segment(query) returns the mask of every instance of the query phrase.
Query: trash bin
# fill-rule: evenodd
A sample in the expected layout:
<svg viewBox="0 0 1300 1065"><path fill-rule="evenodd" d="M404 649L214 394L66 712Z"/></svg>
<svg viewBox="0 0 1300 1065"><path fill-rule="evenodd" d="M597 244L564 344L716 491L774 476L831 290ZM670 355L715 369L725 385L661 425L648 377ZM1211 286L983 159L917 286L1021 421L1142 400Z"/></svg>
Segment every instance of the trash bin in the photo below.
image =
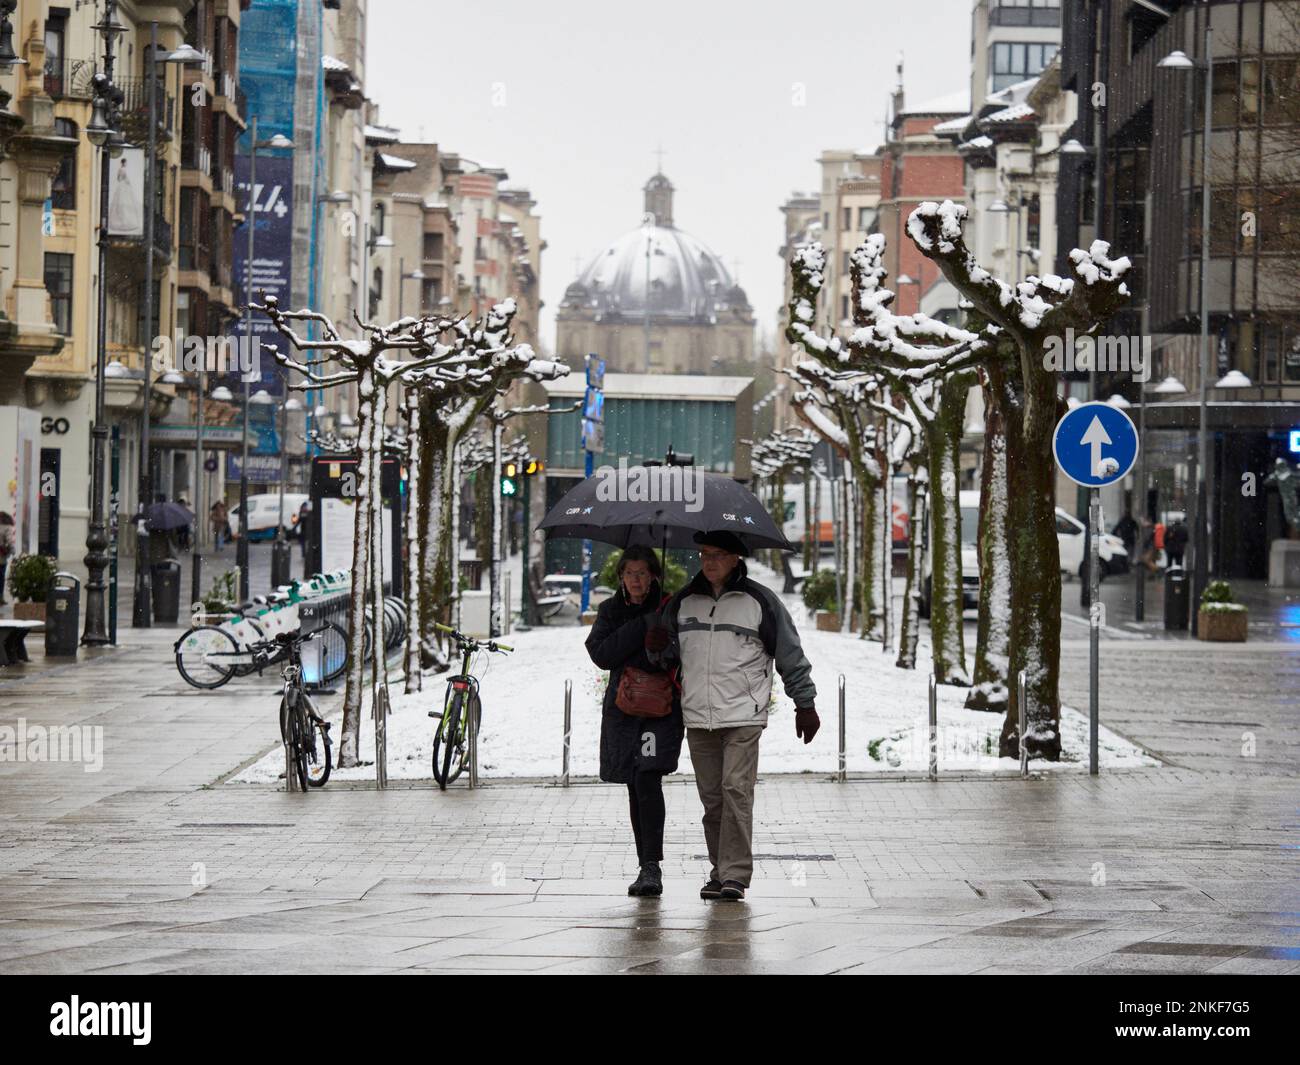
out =
<svg viewBox="0 0 1300 1065"><path fill-rule="evenodd" d="M1167 571L1165 576L1164 599L1164 629L1169 630L1187 630L1189 622L1189 605L1190 583L1186 572L1179 567Z"/></svg>
<svg viewBox="0 0 1300 1065"><path fill-rule="evenodd" d="M152 588L154 621L177 623L179 614L181 566L174 558L152 564Z"/></svg>
<svg viewBox="0 0 1300 1065"><path fill-rule="evenodd" d="M54 577L46 602L45 637L45 656L76 656L79 644L80 581L71 573L57 572Z"/></svg>

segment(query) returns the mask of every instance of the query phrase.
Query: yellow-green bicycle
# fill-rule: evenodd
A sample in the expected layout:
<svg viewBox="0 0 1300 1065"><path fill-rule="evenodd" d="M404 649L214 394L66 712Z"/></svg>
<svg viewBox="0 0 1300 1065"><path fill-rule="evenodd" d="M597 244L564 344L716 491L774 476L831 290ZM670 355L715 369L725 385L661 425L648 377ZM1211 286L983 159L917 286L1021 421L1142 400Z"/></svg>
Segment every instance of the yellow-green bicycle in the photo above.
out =
<svg viewBox="0 0 1300 1065"><path fill-rule="evenodd" d="M479 732L481 717L481 703L478 679L470 673L472 657L478 652L502 653L514 651L513 647L493 641L481 641L436 622L435 627L451 637L462 657L462 671L448 679L442 712L430 710L428 716L439 719L439 724L435 733L432 756L433 775L441 790L445 790L448 784L455 781L466 767L469 759L469 723L471 713L475 735Z"/></svg>

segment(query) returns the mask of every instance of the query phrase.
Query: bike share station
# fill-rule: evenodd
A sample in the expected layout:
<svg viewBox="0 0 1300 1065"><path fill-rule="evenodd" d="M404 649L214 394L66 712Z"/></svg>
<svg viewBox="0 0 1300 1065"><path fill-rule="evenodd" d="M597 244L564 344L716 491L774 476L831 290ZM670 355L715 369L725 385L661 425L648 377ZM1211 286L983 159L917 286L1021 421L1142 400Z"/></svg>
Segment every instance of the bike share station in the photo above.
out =
<svg viewBox="0 0 1300 1065"><path fill-rule="evenodd" d="M309 486L310 509L305 528L305 570L310 573L328 572L335 569L352 570L355 535L359 457L351 454L314 456L312 462ZM385 598L382 631L372 634L372 654L385 656L405 638L405 610L400 597L405 593L402 537L406 483L399 460L386 456L381 461L379 488L381 505L376 515L380 523L380 588ZM336 596L316 600L300 609L303 627L329 620L337 620L346 631L350 590L343 590ZM386 722L388 702L386 688L374 700L376 762L376 788L386 788ZM372 660L372 669L377 670L377 658Z"/></svg>
<svg viewBox="0 0 1300 1065"><path fill-rule="evenodd" d="M1053 452L1060 471L1075 483L1089 490L1088 561L1090 652L1089 715L1089 774L1098 774L1099 686L1100 629L1103 623L1104 608L1099 599L1100 583L1099 543L1104 527L1099 489L1122 479L1130 472L1137 458L1139 443L1137 431L1131 419L1121 410L1105 402L1093 401L1074 407L1059 420L1053 436ZM1021 737L1024 733L1025 676L1022 670L1019 679L1021 710ZM1022 767L1025 763L1025 747L1021 742Z"/></svg>

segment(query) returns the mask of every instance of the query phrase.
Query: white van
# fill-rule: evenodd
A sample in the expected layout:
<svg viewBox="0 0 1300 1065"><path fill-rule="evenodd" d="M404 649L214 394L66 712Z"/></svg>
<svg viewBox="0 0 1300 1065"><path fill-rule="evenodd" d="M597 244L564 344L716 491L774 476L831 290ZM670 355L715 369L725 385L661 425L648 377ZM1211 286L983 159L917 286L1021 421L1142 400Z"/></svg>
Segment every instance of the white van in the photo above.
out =
<svg viewBox="0 0 1300 1065"><path fill-rule="evenodd" d="M280 497L278 493L261 493L248 496L250 519L248 524L250 540L273 539L280 514ZM285 492L284 497L284 528L290 536L296 535L295 531L302 505L310 497L304 493ZM241 535L243 524L239 506L235 504L228 509L229 520L232 534L236 538Z"/></svg>

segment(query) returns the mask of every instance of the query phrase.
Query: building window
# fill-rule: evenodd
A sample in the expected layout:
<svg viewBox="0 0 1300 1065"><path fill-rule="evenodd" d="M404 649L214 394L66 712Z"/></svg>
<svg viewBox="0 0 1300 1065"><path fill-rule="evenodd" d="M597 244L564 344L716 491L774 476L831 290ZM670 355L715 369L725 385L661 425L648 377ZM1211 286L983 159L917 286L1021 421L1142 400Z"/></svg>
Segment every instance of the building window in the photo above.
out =
<svg viewBox="0 0 1300 1065"><path fill-rule="evenodd" d="M71 319L72 303L73 254L47 252L44 256L44 275L45 285L50 297L53 323L57 332L66 336L72 334L72 323Z"/></svg>
<svg viewBox="0 0 1300 1065"><path fill-rule="evenodd" d="M875 212L871 208L865 207L859 207L858 212L858 230L863 232L867 231L874 220L874 216Z"/></svg>
<svg viewBox="0 0 1300 1065"><path fill-rule="evenodd" d="M849 300L849 295L841 295L841 320L847 320L850 318Z"/></svg>
<svg viewBox="0 0 1300 1065"><path fill-rule="evenodd" d="M850 230L852 226L852 209L849 207L843 207L843 222L842 229L846 231Z"/></svg>
<svg viewBox="0 0 1300 1065"><path fill-rule="evenodd" d="M1300 122L1300 59L1268 59L1264 64L1262 123L1268 126Z"/></svg>
<svg viewBox="0 0 1300 1065"><path fill-rule="evenodd" d="M51 204L54 209L75 210L76 206L77 141L78 129L75 122L64 118L56 118L53 123L56 136L70 138L75 142L65 150L51 185Z"/></svg>
<svg viewBox="0 0 1300 1065"><path fill-rule="evenodd" d="M990 88L995 92L1039 74L1048 63L1059 47L1056 43L1000 42L991 46L990 53Z"/></svg>
<svg viewBox="0 0 1300 1065"><path fill-rule="evenodd" d="M439 233L425 233L423 243L423 258L427 261L437 261L443 258L443 235Z"/></svg>
<svg viewBox="0 0 1300 1065"><path fill-rule="evenodd" d="M45 51L44 80L45 90L48 95L57 98L64 96L69 87L66 83L66 46L65 42L68 17L67 9L50 9L45 25L44 37Z"/></svg>
<svg viewBox="0 0 1300 1065"><path fill-rule="evenodd" d="M1041 26L1052 27L1060 24L1060 0L990 0L989 25L1018 26Z"/></svg>

